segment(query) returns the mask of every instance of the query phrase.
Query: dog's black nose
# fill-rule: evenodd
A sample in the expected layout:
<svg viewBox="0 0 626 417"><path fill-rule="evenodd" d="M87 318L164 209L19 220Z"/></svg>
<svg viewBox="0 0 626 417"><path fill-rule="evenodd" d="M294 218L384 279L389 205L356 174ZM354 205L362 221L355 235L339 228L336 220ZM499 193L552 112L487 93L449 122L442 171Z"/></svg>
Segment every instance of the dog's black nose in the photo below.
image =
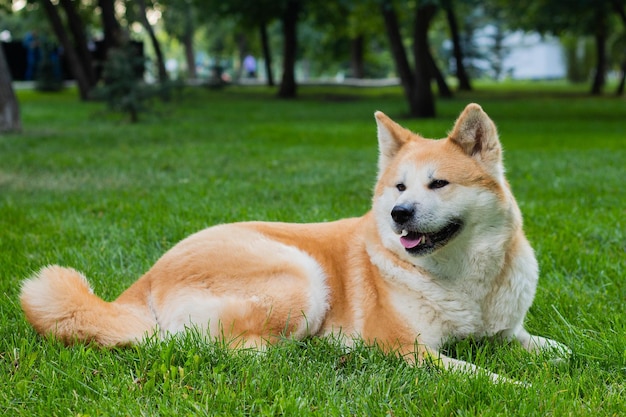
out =
<svg viewBox="0 0 626 417"><path fill-rule="evenodd" d="M399 224L404 224L411 220L415 213L415 209L413 205L397 205L393 207L391 212L391 216L394 221Z"/></svg>

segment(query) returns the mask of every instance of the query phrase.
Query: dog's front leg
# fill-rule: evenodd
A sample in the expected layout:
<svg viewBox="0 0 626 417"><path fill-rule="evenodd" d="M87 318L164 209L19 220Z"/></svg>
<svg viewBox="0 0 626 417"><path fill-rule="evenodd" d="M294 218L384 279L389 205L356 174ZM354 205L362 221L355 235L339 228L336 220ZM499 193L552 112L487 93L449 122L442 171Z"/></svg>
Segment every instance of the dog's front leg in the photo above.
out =
<svg viewBox="0 0 626 417"><path fill-rule="evenodd" d="M445 371L457 372L470 375L482 375L487 376L493 383L506 383L521 384L521 383L491 372L484 368L482 368L468 362L451 358L442 354L438 351L421 344L415 344L412 349L405 347L399 350L404 359L411 364L424 365L429 364Z"/></svg>
<svg viewBox="0 0 626 417"><path fill-rule="evenodd" d="M498 374L491 372L484 368L482 368L468 362L448 357L436 351L429 350L429 357L424 359L424 362L434 364L441 369L448 371L458 372L471 375L483 375L488 377L493 383L508 383L524 385L524 384L510 379Z"/></svg>
<svg viewBox="0 0 626 417"><path fill-rule="evenodd" d="M556 354L560 359L567 359L572 353L571 349L565 345L561 343L551 339L535 335L531 335L527 330L521 327L514 333L514 338L519 341L524 348L529 352L538 353L544 352Z"/></svg>

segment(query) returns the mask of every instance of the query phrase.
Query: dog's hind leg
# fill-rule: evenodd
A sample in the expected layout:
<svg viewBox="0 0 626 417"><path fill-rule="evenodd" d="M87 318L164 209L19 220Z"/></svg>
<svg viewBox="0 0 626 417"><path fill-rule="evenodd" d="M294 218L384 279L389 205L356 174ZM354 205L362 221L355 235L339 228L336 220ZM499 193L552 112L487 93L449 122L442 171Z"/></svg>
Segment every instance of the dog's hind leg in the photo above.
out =
<svg viewBox="0 0 626 417"><path fill-rule="evenodd" d="M150 292L151 304L162 335L179 333L190 327L197 328L211 338L220 340L234 347L261 347L268 343L273 343L285 337L298 339L317 332L323 323L328 307L328 289L326 285L326 276L320 264L311 256L298 248L274 240L262 234L239 225L213 227L182 242L167 254L142 278L150 282Z"/></svg>

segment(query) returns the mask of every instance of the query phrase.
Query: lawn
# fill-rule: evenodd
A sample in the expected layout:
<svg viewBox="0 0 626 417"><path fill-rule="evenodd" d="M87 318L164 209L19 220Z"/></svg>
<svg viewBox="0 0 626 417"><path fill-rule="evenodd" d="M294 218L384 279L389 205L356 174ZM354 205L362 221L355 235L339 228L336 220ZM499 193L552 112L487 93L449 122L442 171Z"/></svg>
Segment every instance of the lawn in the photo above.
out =
<svg viewBox="0 0 626 417"><path fill-rule="evenodd" d="M404 99L397 88L358 89L304 86L297 101L278 101L264 88L229 88L219 91L195 89L148 115L137 126L102 112L102 104L77 102L75 90L52 95L20 90L24 133L0 137L0 414L9 416L262 415L370 415L406 416L427 415L585 415L625 415L626 399L626 101L612 97L589 98L577 90L541 84L518 88L487 87L439 103L437 120L406 120ZM45 264L57 263L84 271L101 297L113 300L176 242L192 232L217 223L256 219L298 222L324 221L363 214L369 207L376 166L375 110L381 110L426 137L444 137L459 112L469 101L478 101L499 126L509 180L525 217L525 230L537 253L542 273L535 302L526 320L529 331L561 341L574 351L570 360L557 365L512 346L466 341L449 346L449 353L530 385L492 384L486 379L414 367L362 345L346 351L335 340L321 339L284 343L263 353L232 352L219 345L209 345L193 332L177 340L153 341L130 349L100 349L94 346L67 347L38 337L25 321L17 301L20 281Z"/></svg>

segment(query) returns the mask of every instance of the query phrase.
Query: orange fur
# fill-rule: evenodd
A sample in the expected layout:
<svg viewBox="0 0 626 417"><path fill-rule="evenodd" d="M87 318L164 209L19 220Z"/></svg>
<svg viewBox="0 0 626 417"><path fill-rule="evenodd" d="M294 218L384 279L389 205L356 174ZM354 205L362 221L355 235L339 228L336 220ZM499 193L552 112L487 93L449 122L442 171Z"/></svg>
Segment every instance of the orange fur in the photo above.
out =
<svg viewBox="0 0 626 417"><path fill-rule="evenodd" d="M76 342L93 341L102 345L124 345L140 339L156 323L146 314L137 314L144 307L136 304L108 303L94 295L86 279L73 269L51 266L42 269L35 277L24 282L22 288L22 306L27 318L39 333L45 335L53 335L68 344Z"/></svg>
<svg viewBox="0 0 626 417"><path fill-rule="evenodd" d="M213 338L222 338L233 346L262 346L285 337L301 338L310 335L340 334L348 344L356 336L389 352L395 352L413 362L434 357L444 339L475 334L517 339L528 349L560 346L555 342L526 333L522 322L534 295L538 271L534 255L523 234L521 215L505 179L496 127L478 105L468 105L459 118L448 139L432 141L406 130L380 112L376 112L380 153L378 181L374 191L373 209L362 217L315 224L299 224L252 222L216 226L187 237L162 256L152 268L113 302L106 302L93 295L85 278L74 270L55 266L47 267L22 284L21 303L27 319L40 334L56 336L67 343L93 341L102 345L121 345L138 342L155 332L165 337L195 325ZM458 222L463 223L459 233L429 253L414 255L399 243L407 227L436 240ZM410 226L400 225L390 215L395 206L405 204L415 208ZM476 371L475 366L441 356L441 364L454 369ZM444 185L432 186L433 180L445 180Z"/></svg>

